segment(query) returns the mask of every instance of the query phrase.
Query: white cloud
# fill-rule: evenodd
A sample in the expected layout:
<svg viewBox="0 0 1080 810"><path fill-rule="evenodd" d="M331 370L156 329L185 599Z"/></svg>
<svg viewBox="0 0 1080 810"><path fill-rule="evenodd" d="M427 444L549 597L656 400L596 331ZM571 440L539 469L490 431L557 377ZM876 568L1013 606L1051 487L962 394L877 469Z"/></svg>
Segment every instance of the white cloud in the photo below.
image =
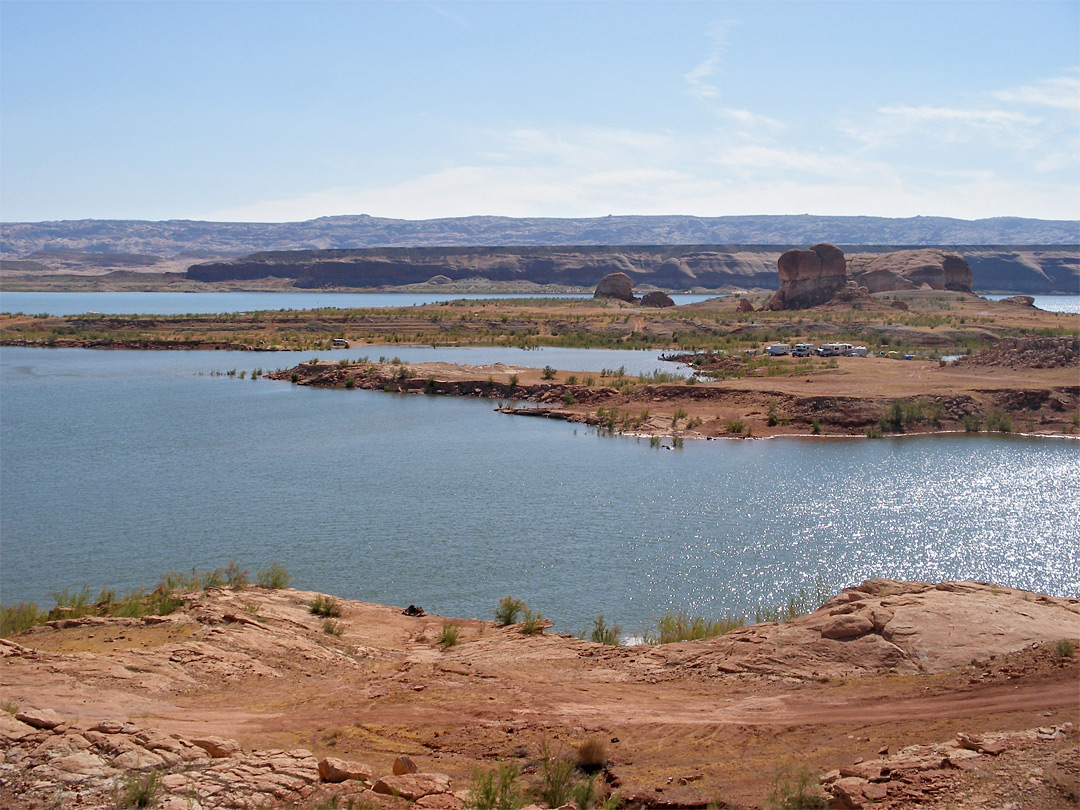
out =
<svg viewBox="0 0 1080 810"><path fill-rule="evenodd" d="M716 77L727 43L728 33L734 25L734 21L727 20L715 23L710 27L707 33L711 43L708 55L684 76L689 86L689 93L700 100L705 101L712 101L721 95L720 89L715 82Z"/></svg>
<svg viewBox="0 0 1080 810"><path fill-rule="evenodd" d="M1049 78L1027 85L994 93L995 98L1002 101L1056 108L1080 112L1080 76L1071 75Z"/></svg>

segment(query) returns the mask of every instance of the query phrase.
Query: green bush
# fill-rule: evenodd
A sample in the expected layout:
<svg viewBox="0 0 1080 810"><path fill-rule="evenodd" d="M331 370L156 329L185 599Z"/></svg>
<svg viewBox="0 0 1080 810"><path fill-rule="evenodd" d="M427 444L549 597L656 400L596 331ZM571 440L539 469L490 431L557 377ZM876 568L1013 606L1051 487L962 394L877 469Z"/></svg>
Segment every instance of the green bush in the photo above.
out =
<svg viewBox="0 0 1080 810"><path fill-rule="evenodd" d="M124 781L114 789L114 803L118 810L127 810L135 808L151 808L157 806L161 798L162 790L162 774L158 771L152 770L144 773L132 773L125 777Z"/></svg>
<svg viewBox="0 0 1080 810"><path fill-rule="evenodd" d="M737 434L741 434L745 431L746 427L743 421L735 419L729 419L726 424L726 428L729 433Z"/></svg>
<svg viewBox="0 0 1080 810"><path fill-rule="evenodd" d="M473 772L469 793L465 806L471 810L517 810L525 804L522 792L518 784L519 771L516 765L508 763L498 765L493 769L486 771L477 770Z"/></svg>
<svg viewBox="0 0 1080 810"><path fill-rule="evenodd" d="M555 378L556 374L556 369L547 364L542 371L542 376L544 380L551 380Z"/></svg>
<svg viewBox="0 0 1080 810"><path fill-rule="evenodd" d="M257 584L262 587L270 589L283 589L288 588L291 581L291 576L286 568L278 563L274 563L267 569L257 572L256 577Z"/></svg>
<svg viewBox="0 0 1080 810"><path fill-rule="evenodd" d="M539 782L536 788L536 797L550 808L557 808L567 804L573 795L577 781L575 777L576 767L574 760L565 754L557 755L552 752L546 741L541 747L541 755L538 768Z"/></svg>
<svg viewBox="0 0 1080 810"><path fill-rule="evenodd" d="M692 617L680 612L669 611L657 621L656 633L646 632L644 636L645 644L664 644L719 636L745 625L745 620L741 617L732 617L713 620L708 620L702 617Z"/></svg>
<svg viewBox="0 0 1080 810"><path fill-rule="evenodd" d="M593 623L593 627L589 635L589 640L593 642L613 646L621 646L621 639L622 629L616 622L608 626L602 613Z"/></svg>
<svg viewBox="0 0 1080 810"><path fill-rule="evenodd" d="M34 626L43 624L47 619L47 614L39 609L35 603L22 602L0 608L0 637L7 637L24 631Z"/></svg>
<svg viewBox="0 0 1080 810"><path fill-rule="evenodd" d="M1059 657L1066 658L1071 658L1075 653L1076 648L1074 642L1068 639L1061 639L1055 646L1055 650Z"/></svg>
<svg viewBox="0 0 1080 810"><path fill-rule="evenodd" d="M341 617L342 613L340 603L332 597L317 594L315 598L309 605L309 609L312 614L325 617Z"/></svg>
<svg viewBox="0 0 1080 810"><path fill-rule="evenodd" d="M824 796L816 792L817 781L810 773L808 765L804 764L793 772L786 766L777 771L773 781L773 788L768 797L768 807L772 810L826 810L828 804Z"/></svg>
<svg viewBox="0 0 1080 810"><path fill-rule="evenodd" d="M344 623L335 621L332 619L325 619L322 626L323 634L332 635L338 637L342 636L345 628Z"/></svg>
<svg viewBox="0 0 1080 810"><path fill-rule="evenodd" d="M522 634L529 635L543 634L544 630L543 624L544 618L539 611L534 612L526 607L523 612L520 630Z"/></svg>
<svg viewBox="0 0 1080 810"><path fill-rule="evenodd" d="M500 625L505 626L516 624L519 616L526 608L525 602L510 595L501 598L494 612L496 620Z"/></svg>
<svg viewBox="0 0 1080 810"><path fill-rule="evenodd" d="M461 625L455 622L449 621L443 623L439 634L436 639L437 643L444 648L448 648L457 645L460 639Z"/></svg>

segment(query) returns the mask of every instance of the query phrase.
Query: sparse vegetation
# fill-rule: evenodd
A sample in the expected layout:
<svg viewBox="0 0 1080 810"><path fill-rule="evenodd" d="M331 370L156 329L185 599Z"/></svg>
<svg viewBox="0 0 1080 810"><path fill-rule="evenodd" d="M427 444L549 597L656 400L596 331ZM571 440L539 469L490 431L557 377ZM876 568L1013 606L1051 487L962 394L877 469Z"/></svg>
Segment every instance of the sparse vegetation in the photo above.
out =
<svg viewBox="0 0 1080 810"><path fill-rule="evenodd" d="M702 617L693 617L680 612L669 611L658 619L655 632L645 632L644 641L648 644L664 644L719 636L745 625L745 620L740 617L709 620Z"/></svg>
<svg viewBox="0 0 1080 810"><path fill-rule="evenodd" d="M288 588L291 581L291 576L286 568L278 563L274 563L266 569L256 573L256 581L259 586L270 589L283 589Z"/></svg>
<svg viewBox="0 0 1080 810"><path fill-rule="evenodd" d="M310 604L309 609L312 614L324 617L339 617L343 614L340 603L332 597L318 594Z"/></svg>
<svg viewBox="0 0 1080 810"><path fill-rule="evenodd" d="M131 773L126 776L123 781L114 788L114 804L118 810L128 810L136 808L152 808L157 806L160 801L162 792L161 771L151 770L143 773Z"/></svg>
<svg viewBox="0 0 1080 810"><path fill-rule="evenodd" d="M342 636L345 628L344 623L336 621L332 619L327 619L323 621L322 629L325 634L338 637Z"/></svg>
<svg viewBox="0 0 1080 810"><path fill-rule="evenodd" d="M510 595L501 598L494 612L495 618L500 625L505 626L516 624L520 615L526 608L525 602Z"/></svg>
<svg viewBox="0 0 1080 810"><path fill-rule="evenodd" d="M471 810L517 810L523 806L525 802L523 794L518 782L520 773L517 766L511 763L504 763L486 771L477 770L473 772L468 796L465 807Z"/></svg>
<svg viewBox="0 0 1080 810"><path fill-rule="evenodd" d="M774 777L773 788L768 797L768 807L772 810L826 810L828 803L824 796L817 791L817 781L811 774L808 765L804 764L794 771L787 767L780 768Z"/></svg>
<svg viewBox="0 0 1080 810"><path fill-rule="evenodd" d="M538 767L539 783L536 789L536 797L549 807L557 808L567 804L573 795L576 783L575 773L577 764L567 753L557 754L552 751L546 740L541 746L540 758Z"/></svg>
<svg viewBox="0 0 1080 810"><path fill-rule="evenodd" d="M593 642L613 646L620 646L621 642L622 628L616 622L609 625L605 622L603 614L600 614L596 620L594 620L593 627L589 635L589 640Z"/></svg>
<svg viewBox="0 0 1080 810"><path fill-rule="evenodd" d="M1068 639L1062 639L1055 644L1055 651L1060 658L1071 658L1075 654L1076 648L1074 642Z"/></svg>
<svg viewBox="0 0 1080 810"><path fill-rule="evenodd" d="M606 744L603 738L596 736L587 739L578 746L577 753L577 764L578 768L588 773L594 772L604 767L607 761L607 751Z"/></svg>
<svg viewBox="0 0 1080 810"><path fill-rule="evenodd" d="M521 633L525 635L534 635L543 634L544 628L543 624L544 618L542 614L538 611L535 612L527 608L523 610L520 626Z"/></svg>
<svg viewBox="0 0 1080 810"><path fill-rule="evenodd" d="M460 642L461 624L451 621L444 622L436 639L436 643L445 649L456 645Z"/></svg>

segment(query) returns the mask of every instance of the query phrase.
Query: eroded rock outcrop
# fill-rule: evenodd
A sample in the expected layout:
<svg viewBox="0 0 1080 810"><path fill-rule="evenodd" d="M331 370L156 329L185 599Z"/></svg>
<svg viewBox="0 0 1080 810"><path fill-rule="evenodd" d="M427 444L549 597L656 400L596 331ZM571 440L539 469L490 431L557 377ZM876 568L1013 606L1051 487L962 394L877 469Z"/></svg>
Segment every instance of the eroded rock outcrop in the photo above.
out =
<svg viewBox="0 0 1080 810"><path fill-rule="evenodd" d="M970 293L972 289L972 273L967 261L961 256L953 252L937 249L918 249L897 251L881 255L867 254L855 254L847 258L848 271L852 279L872 293L919 289L949 290Z"/></svg>
<svg viewBox="0 0 1080 810"><path fill-rule="evenodd" d="M844 287L848 281L847 265L843 252L833 244L819 243L807 250L791 249L782 254L778 261L780 287L764 309L769 310L803 309L825 303L832 299L838 290Z"/></svg>
<svg viewBox="0 0 1080 810"><path fill-rule="evenodd" d="M643 296L641 300L641 305L649 307L664 308L675 306L673 299L667 293L660 291L651 291Z"/></svg>
<svg viewBox="0 0 1080 810"><path fill-rule="evenodd" d="M604 276L596 286L593 298L613 298L632 303L637 300L633 294L633 282L627 274L622 272L615 272Z"/></svg>

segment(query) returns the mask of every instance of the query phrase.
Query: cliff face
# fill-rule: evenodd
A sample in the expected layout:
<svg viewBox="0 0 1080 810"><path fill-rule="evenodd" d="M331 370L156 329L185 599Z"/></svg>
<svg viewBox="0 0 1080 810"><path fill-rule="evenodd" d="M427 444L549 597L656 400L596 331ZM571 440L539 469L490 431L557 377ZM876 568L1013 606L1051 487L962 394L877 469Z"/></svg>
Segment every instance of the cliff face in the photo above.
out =
<svg viewBox="0 0 1080 810"><path fill-rule="evenodd" d="M764 245L633 246L380 248L360 250L310 250L257 253L243 258L194 264L187 270L188 279L210 282L274 277L296 279L296 287L313 288L326 286L369 287L423 283L441 275L446 281L480 277L496 281L514 281L594 287L606 274L622 271L638 286L647 284L673 289L738 287L776 289L781 281L777 264L785 247ZM1080 294L1080 249L1074 247L1016 248L977 247L973 248L901 250L863 245L847 248L849 275L872 292L917 288L925 284L935 289L1036 294Z"/></svg>
<svg viewBox="0 0 1080 810"><path fill-rule="evenodd" d="M680 290L698 286L713 289L728 285L750 287L775 287L778 281L774 263L778 250L771 246L737 248L685 246L632 247L577 247L431 248L395 248L354 251L305 251L262 253L235 260L194 265L187 271L188 278L201 281L274 277L295 278L297 287L398 285L420 283L439 275L455 280L480 277L495 281L528 281L540 284L563 284L573 286L594 286L607 274L622 272L638 284L646 283Z"/></svg>

